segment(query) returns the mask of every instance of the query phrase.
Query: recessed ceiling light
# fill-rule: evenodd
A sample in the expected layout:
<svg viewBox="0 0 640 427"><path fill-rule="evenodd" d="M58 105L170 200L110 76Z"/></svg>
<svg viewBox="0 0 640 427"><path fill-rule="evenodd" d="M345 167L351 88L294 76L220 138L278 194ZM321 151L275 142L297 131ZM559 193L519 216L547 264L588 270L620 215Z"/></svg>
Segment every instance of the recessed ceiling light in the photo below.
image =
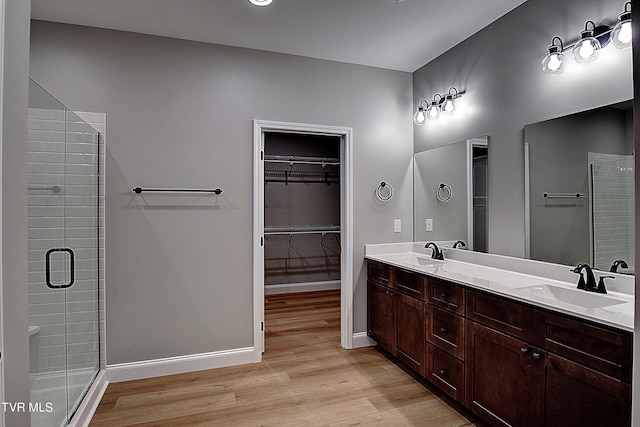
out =
<svg viewBox="0 0 640 427"><path fill-rule="evenodd" d="M271 4L272 2L272 0L249 0L250 3L257 6L267 6Z"/></svg>

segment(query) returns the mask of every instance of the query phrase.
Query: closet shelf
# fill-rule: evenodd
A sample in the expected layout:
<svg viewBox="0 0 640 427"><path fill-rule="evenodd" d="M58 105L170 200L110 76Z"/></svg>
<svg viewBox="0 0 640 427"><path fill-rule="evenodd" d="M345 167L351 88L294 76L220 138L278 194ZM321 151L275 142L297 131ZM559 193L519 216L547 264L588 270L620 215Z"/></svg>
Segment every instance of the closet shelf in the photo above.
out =
<svg viewBox="0 0 640 427"><path fill-rule="evenodd" d="M336 166L340 165L340 159L338 158L313 157L307 156L292 156L270 155L265 155L264 160L267 163L285 163L290 165L297 164L308 164L326 166L324 165Z"/></svg>
<svg viewBox="0 0 640 427"><path fill-rule="evenodd" d="M328 225L330 226L279 226L265 227L264 232L265 235L285 235L308 234L319 234L340 233L340 226Z"/></svg>

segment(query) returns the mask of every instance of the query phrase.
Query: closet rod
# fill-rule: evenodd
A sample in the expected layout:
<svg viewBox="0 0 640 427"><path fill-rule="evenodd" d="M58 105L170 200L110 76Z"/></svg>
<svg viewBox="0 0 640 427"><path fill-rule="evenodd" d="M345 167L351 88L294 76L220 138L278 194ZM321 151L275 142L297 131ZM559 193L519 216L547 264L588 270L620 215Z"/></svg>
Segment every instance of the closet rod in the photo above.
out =
<svg viewBox="0 0 640 427"><path fill-rule="evenodd" d="M223 190L219 188L213 189L176 189L148 188L136 187L131 190L137 194L140 194L144 192L169 192L176 193L180 192L201 193L214 193L217 195L222 194Z"/></svg>
<svg viewBox="0 0 640 427"><path fill-rule="evenodd" d="M340 165L340 159L336 158L313 157L301 156L289 156L269 155L265 155L265 162L274 163L304 164L334 165Z"/></svg>

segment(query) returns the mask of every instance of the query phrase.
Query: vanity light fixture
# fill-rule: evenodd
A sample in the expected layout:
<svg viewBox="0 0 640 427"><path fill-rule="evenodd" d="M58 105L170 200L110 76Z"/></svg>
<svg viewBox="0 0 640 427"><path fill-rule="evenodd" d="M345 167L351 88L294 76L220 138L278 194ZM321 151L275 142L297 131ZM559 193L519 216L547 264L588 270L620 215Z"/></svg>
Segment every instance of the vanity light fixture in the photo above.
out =
<svg viewBox="0 0 640 427"><path fill-rule="evenodd" d="M620 14L618 20L611 33L611 38L612 42L616 48L623 49L631 47L632 37L631 10L631 2L626 2L623 13Z"/></svg>
<svg viewBox="0 0 640 427"><path fill-rule="evenodd" d="M580 38L573 48L572 51L574 59L579 63L584 63L594 61L597 57L599 52L602 47L599 41L595 37L595 30L596 26L593 21L587 21L585 24L585 28L580 34ZM594 28L590 30L588 28L590 22Z"/></svg>
<svg viewBox="0 0 640 427"><path fill-rule="evenodd" d="M463 95L454 87L451 87L445 97L437 93L433 96L433 100L430 102L423 98L419 103L416 112L414 113L413 120L416 125L420 125L424 124L426 120L434 120L440 117L441 113L450 115L454 113L456 107L455 100Z"/></svg>
<svg viewBox="0 0 640 427"><path fill-rule="evenodd" d="M272 0L249 0L250 3L257 6L267 6L271 4L272 2Z"/></svg>
<svg viewBox="0 0 640 427"><path fill-rule="evenodd" d="M542 62L542 68L544 73L551 75L556 75L562 73L566 64L565 52L571 49L574 60L578 63L587 63L596 60L599 52L611 42L615 46L619 49L624 49L630 47L632 42L631 7L631 2L625 2L624 11L619 15L617 24L612 28L606 25L596 25L593 21L589 20L585 24L584 30L580 32L580 38L572 45L564 47L561 37L554 37L551 44L548 48L548 52ZM559 40L559 45L555 42Z"/></svg>

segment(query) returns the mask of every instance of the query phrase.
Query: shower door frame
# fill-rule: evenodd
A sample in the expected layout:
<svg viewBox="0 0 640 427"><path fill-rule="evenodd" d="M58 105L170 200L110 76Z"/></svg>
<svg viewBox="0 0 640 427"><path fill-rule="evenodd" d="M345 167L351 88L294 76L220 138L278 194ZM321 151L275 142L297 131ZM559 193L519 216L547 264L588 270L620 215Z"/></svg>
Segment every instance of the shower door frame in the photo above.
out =
<svg viewBox="0 0 640 427"><path fill-rule="evenodd" d="M351 127L343 127L259 120L253 120L254 169L253 188L253 302L254 332L254 362L261 362L264 349L264 158L264 132L307 134L327 136L336 136L340 138L341 162L340 196L341 236L341 307L340 312L341 346L347 349L353 348L353 193L352 159L353 131Z"/></svg>

